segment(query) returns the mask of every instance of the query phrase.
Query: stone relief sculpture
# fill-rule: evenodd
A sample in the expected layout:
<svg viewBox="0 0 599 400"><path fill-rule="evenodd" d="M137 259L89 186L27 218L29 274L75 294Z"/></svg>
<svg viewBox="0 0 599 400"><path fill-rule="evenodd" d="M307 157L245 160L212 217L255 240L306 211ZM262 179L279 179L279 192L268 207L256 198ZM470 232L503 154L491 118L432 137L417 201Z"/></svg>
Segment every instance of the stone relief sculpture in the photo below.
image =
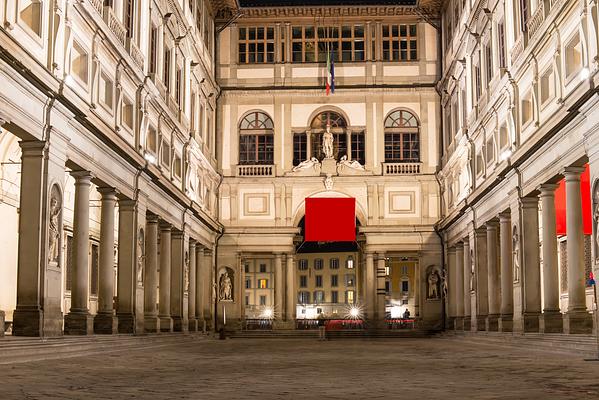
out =
<svg viewBox="0 0 599 400"><path fill-rule="evenodd" d="M338 164L341 166L349 167L350 168L360 170L365 170L364 166L359 163L358 161L354 160L348 160L348 159L347 155L343 155L345 156L342 156Z"/></svg>
<svg viewBox="0 0 599 400"><path fill-rule="evenodd" d="M312 157L311 159L303 161L292 169L293 172L297 172L313 168L320 163L316 157Z"/></svg>
<svg viewBox="0 0 599 400"><path fill-rule="evenodd" d="M327 125L326 128L325 132L323 134L322 145L322 149L325 156L325 158L333 158L334 147L333 145L334 141L334 137L330 130L331 129L330 125Z"/></svg>
<svg viewBox="0 0 599 400"><path fill-rule="evenodd" d="M58 263L59 257L60 235L62 203L59 189L56 184L51 188L50 203L49 231L48 246L48 262Z"/></svg>
<svg viewBox="0 0 599 400"><path fill-rule="evenodd" d="M520 252L520 244L517 226L515 224L513 227L512 243L513 261L513 278L514 282L519 282L520 274L520 265L519 260Z"/></svg>
<svg viewBox="0 0 599 400"><path fill-rule="evenodd" d="M184 291L187 292L189 291L189 282L190 262L189 253L190 252L186 251L184 257Z"/></svg>
<svg viewBox="0 0 599 400"><path fill-rule="evenodd" d="M440 279L439 274L434 270L428 274L427 280L428 286L427 295L427 299L439 299L440 297L440 292L439 287Z"/></svg>
<svg viewBox="0 0 599 400"><path fill-rule="evenodd" d="M231 268L225 268L221 274L219 280L219 301L233 301L232 291L233 289L231 276L233 275Z"/></svg>
<svg viewBox="0 0 599 400"><path fill-rule="evenodd" d="M139 286L143 286L144 280L145 251L145 243L144 232L143 227L139 229L137 244L138 257L137 258L137 283Z"/></svg>

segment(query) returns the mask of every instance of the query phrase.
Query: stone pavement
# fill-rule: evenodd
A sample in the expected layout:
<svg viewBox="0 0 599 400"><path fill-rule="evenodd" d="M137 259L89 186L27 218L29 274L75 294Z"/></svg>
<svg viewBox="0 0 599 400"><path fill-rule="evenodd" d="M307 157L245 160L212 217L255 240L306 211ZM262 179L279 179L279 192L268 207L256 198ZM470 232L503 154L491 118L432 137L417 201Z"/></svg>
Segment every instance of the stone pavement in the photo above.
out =
<svg viewBox="0 0 599 400"><path fill-rule="evenodd" d="M373 399L593 399L599 398L599 362L585 362L577 356L436 338L424 339L349 340L321 342L314 340L269 339L189 340L156 348L135 349L71 358L12 364L0 366L0 399L273 399L277 398Z"/></svg>

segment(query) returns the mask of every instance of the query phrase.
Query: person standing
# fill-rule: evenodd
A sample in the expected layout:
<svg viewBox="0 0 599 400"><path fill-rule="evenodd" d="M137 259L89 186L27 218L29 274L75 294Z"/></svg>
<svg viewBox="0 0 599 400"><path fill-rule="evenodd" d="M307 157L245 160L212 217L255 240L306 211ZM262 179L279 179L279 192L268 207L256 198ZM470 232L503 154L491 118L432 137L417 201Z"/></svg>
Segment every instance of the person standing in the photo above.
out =
<svg viewBox="0 0 599 400"><path fill-rule="evenodd" d="M319 334L319 340L326 340L326 321L324 317L324 314L322 312L318 315L317 319Z"/></svg>

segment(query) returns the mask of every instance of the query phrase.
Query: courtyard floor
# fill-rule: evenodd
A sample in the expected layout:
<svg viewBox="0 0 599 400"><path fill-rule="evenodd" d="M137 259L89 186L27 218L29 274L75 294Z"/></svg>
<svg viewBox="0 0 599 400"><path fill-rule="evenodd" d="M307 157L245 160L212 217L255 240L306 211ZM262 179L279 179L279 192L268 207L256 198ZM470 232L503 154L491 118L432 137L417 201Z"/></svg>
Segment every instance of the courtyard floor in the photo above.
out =
<svg viewBox="0 0 599 400"><path fill-rule="evenodd" d="M198 339L157 347L87 355L79 357L2 365L0 369L0 399L255 399L294 398L361 399L594 399L599 399L599 362L586 362L577 356L443 339L402 339L319 341L315 340L259 339L232 339L224 341Z"/></svg>

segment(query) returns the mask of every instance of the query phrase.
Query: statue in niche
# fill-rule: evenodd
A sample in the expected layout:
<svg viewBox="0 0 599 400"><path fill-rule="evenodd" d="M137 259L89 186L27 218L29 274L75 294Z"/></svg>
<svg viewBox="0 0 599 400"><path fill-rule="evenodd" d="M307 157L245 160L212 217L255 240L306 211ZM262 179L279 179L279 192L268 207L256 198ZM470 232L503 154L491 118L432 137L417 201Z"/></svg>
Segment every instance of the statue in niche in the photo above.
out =
<svg viewBox="0 0 599 400"><path fill-rule="evenodd" d="M220 275L219 282L219 301L233 301L232 291L233 289L231 276L232 276L232 272L229 268L225 268L223 273ZM231 271L231 275L230 274Z"/></svg>
<svg viewBox="0 0 599 400"><path fill-rule="evenodd" d="M296 166L291 171L296 172L309 169L309 168L313 168L316 165L320 164L317 158L313 157L308 160L303 161Z"/></svg>
<svg viewBox="0 0 599 400"><path fill-rule="evenodd" d="M448 299L447 295L448 293L448 274L446 269L443 269L442 271L441 282L441 292L443 296L443 298Z"/></svg>
<svg viewBox="0 0 599 400"><path fill-rule="evenodd" d="M138 253L137 262L137 283L139 286L143 286L144 275L145 255L145 250L144 252L145 247L144 245L145 241L144 236L144 232L143 228L140 228L139 231L137 243L137 249Z"/></svg>
<svg viewBox="0 0 599 400"><path fill-rule="evenodd" d="M350 168L359 170L363 170L365 169L363 165L361 165L358 161L354 160L349 161L347 155L343 155L345 156L342 156L338 164L341 165L346 166Z"/></svg>
<svg viewBox="0 0 599 400"><path fill-rule="evenodd" d="M474 252L471 248L470 253L470 292L474 292L476 288L475 283L476 285L475 276L475 265L474 256Z"/></svg>
<svg viewBox="0 0 599 400"><path fill-rule="evenodd" d="M427 299L440 299L440 289L439 291L440 278L438 272L433 269L428 275L427 280L428 286L427 295Z"/></svg>
<svg viewBox="0 0 599 400"><path fill-rule="evenodd" d="M324 154L327 159L333 158L334 147L333 145L334 141L334 137L332 133L331 132L331 126L327 124L325 132L323 133L322 144L322 149Z"/></svg>
<svg viewBox="0 0 599 400"><path fill-rule="evenodd" d="M599 231L598 233L599 225L599 179L595 180L593 198L594 203L593 206L593 213L594 231L593 229L594 239L595 261L598 262L599 260Z"/></svg>
<svg viewBox="0 0 599 400"><path fill-rule="evenodd" d="M512 243L513 263L513 282L519 282L520 274L520 265L519 261L520 253L520 244L517 226L515 224L513 227Z"/></svg>
<svg viewBox="0 0 599 400"><path fill-rule="evenodd" d="M49 262L58 263L59 257L60 230L61 202L59 190L56 185L51 188L50 209L49 227L48 252L48 258Z"/></svg>
<svg viewBox="0 0 599 400"><path fill-rule="evenodd" d="M190 263L189 252L187 251L185 252L184 261L184 291L187 292L189 291L189 281Z"/></svg>

